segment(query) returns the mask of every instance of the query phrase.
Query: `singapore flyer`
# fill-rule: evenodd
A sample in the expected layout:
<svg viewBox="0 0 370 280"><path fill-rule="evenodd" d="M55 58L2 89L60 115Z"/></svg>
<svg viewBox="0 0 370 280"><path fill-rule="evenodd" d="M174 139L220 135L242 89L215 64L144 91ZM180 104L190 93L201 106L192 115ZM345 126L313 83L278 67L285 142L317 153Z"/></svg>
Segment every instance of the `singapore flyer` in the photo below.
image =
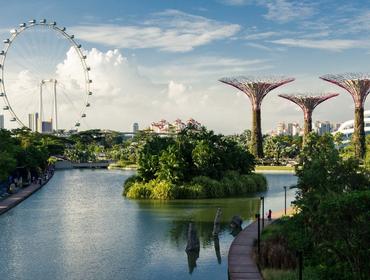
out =
<svg viewBox="0 0 370 280"><path fill-rule="evenodd" d="M91 88L92 81L89 75L90 68L87 64L85 55L81 45L76 40L73 34L68 34L65 27L58 26L56 22L44 20L31 20L26 23L21 23L18 27L11 30L9 37L3 40L3 48L0 52L0 97L4 100L3 109L7 114L7 125L11 128L27 127L33 131L44 133L62 133L63 131L76 130L87 125L85 120L90 106Z"/></svg>

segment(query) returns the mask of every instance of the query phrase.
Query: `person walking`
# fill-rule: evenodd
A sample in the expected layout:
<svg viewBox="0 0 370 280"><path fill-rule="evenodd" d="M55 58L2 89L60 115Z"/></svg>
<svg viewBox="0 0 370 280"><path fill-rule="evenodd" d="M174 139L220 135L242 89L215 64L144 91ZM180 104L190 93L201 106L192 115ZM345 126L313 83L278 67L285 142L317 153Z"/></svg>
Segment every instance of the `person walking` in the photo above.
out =
<svg viewBox="0 0 370 280"><path fill-rule="evenodd" d="M272 212L270 208L267 215L267 219L270 221L271 221L272 213Z"/></svg>

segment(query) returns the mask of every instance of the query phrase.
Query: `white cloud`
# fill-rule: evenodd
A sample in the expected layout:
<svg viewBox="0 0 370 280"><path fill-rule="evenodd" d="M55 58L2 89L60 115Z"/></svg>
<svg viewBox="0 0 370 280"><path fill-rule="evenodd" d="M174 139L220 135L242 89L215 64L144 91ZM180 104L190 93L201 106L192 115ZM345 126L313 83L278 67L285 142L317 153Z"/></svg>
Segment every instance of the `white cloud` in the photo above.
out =
<svg viewBox="0 0 370 280"><path fill-rule="evenodd" d="M140 66L140 71L158 81L167 81L173 79L175 74L177 79L183 82L189 83L212 84L220 78L230 73L242 75L247 73L260 71L270 69L274 66L267 60L261 59L247 59L230 57L214 56L193 56L166 62L160 65L148 67Z"/></svg>
<svg viewBox="0 0 370 280"><path fill-rule="evenodd" d="M276 21L280 23L288 22L294 20L300 20L311 17L315 12L314 5L305 1L287 0L223 0L222 2L227 5L233 6L256 5L265 7L267 10L267 12L264 16L266 19Z"/></svg>
<svg viewBox="0 0 370 280"><path fill-rule="evenodd" d="M301 1L277 0L272 1L262 1L266 6L268 10L267 14L264 17L268 19L280 22L287 22L293 20L299 19L300 20L311 16L314 14L314 10L313 6Z"/></svg>
<svg viewBox="0 0 370 280"><path fill-rule="evenodd" d="M234 6L242 6L248 4L249 4L254 1L252 0L222 0L223 3L227 5Z"/></svg>
<svg viewBox="0 0 370 280"><path fill-rule="evenodd" d="M306 48L319 49L331 51L340 51L353 48L364 48L369 47L369 42L367 41L356 40L346 39L326 39L320 40L298 39L284 38L280 39L271 41L273 43L287 46L296 47Z"/></svg>
<svg viewBox="0 0 370 280"><path fill-rule="evenodd" d="M236 24L230 24L210 19L200 16L193 15L176 10L167 10L163 12L154 14L147 20L143 23L135 25L126 26L109 24L104 24L85 26L76 26L71 28L76 35L83 40L117 48L130 48L134 49L151 48L157 48L163 51L176 52L185 52L190 51L199 46L205 45L213 41L232 37L240 30L240 26Z"/></svg>
<svg viewBox="0 0 370 280"><path fill-rule="evenodd" d="M280 35L280 33L275 31L267 31L269 32L265 32L250 34L245 36L244 39L251 40L258 40L265 39L273 37Z"/></svg>
<svg viewBox="0 0 370 280"><path fill-rule="evenodd" d="M256 68L269 66L269 62L261 60L245 60L228 57L194 57L183 61L171 62L154 68L150 71L143 71L143 67L136 64L117 50L102 52L96 49L86 51L88 57L87 61L91 68L92 89L94 93L90 100L92 106L88 108L86 122L81 123L81 129L98 128L112 129L122 131L130 131L133 122L138 122L142 128L148 126L151 122L164 118L170 121L180 118L184 120L193 117L208 127L218 132L229 133L240 132L251 126L251 111L249 99L241 92L216 80L222 76L238 74L237 69L243 72L239 74L248 74ZM316 78L307 80L307 77L298 77L297 81L273 91L266 98L263 104L263 131L273 128L280 121L296 121L302 119L302 113L291 104L282 100L276 95L281 92L296 93L303 89L312 90L313 85L317 87L312 91L320 91L324 88L333 91L344 92L333 85L323 82ZM64 61L59 64L55 76L49 77L60 79L64 92L58 91L60 127L70 128L75 118L75 112L80 111L78 105L72 106L65 96L74 101L84 96L81 90L83 84L79 78L81 65L74 52L69 51ZM339 97L319 107L314 116L322 120L328 119L344 120L351 117L352 111L348 106L351 101L349 94L344 93ZM27 95L23 94L17 106L31 107L31 102L37 109L38 99L38 89L36 85L34 94ZM28 72L21 72L19 80L25 84L18 84L14 91L20 91L32 85L34 81L28 77ZM161 72L168 67L170 72ZM335 108L349 108L344 111ZM160 81L155 84L152 80ZM24 109L25 113L31 112ZM185 75L182 71L188 71Z"/></svg>

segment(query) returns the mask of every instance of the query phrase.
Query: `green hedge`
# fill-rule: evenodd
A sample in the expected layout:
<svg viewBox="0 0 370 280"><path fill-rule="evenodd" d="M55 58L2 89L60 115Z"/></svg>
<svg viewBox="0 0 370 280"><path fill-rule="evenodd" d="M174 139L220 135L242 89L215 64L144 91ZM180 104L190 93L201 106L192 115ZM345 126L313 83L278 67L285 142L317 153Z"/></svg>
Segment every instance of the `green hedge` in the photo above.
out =
<svg viewBox="0 0 370 280"><path fill-rule="evenodd" d="M138 199L159 199L163 200L170 199L183 199L206 198L215 198L230 197L240 195L245 195L260 191L265 191L267 188L267 182L264 176L260 174L241 175L237 172L231 171L226 173L222 179L218 181L205 176L199 176L192 179L189 183L185 183L180 185L176 185L164 180L154 179L148 182L139 181L138 176L133 176L127 179L124 185L123 195L129 198Z"/></svg>

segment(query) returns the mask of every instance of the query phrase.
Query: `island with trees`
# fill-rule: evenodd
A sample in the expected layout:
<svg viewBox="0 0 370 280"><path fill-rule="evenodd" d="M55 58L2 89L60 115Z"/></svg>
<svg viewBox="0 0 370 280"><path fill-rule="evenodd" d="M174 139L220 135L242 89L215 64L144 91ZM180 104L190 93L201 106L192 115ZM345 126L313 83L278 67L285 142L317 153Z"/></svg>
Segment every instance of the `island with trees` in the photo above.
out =
<svg viewBox="0 0 370 280"><path fill-rule="evenodd" d="M137 174L125 181L123 194L128 198L155 199L209 198L228 197L244 195L266 190L267 182L263 175L253 173L255 166L255 157L231 138L215 134L203 127L198 129L188 126L173 137L163 137L153 134L143 135L140 147L138 148L137 167Z"/></svg>

